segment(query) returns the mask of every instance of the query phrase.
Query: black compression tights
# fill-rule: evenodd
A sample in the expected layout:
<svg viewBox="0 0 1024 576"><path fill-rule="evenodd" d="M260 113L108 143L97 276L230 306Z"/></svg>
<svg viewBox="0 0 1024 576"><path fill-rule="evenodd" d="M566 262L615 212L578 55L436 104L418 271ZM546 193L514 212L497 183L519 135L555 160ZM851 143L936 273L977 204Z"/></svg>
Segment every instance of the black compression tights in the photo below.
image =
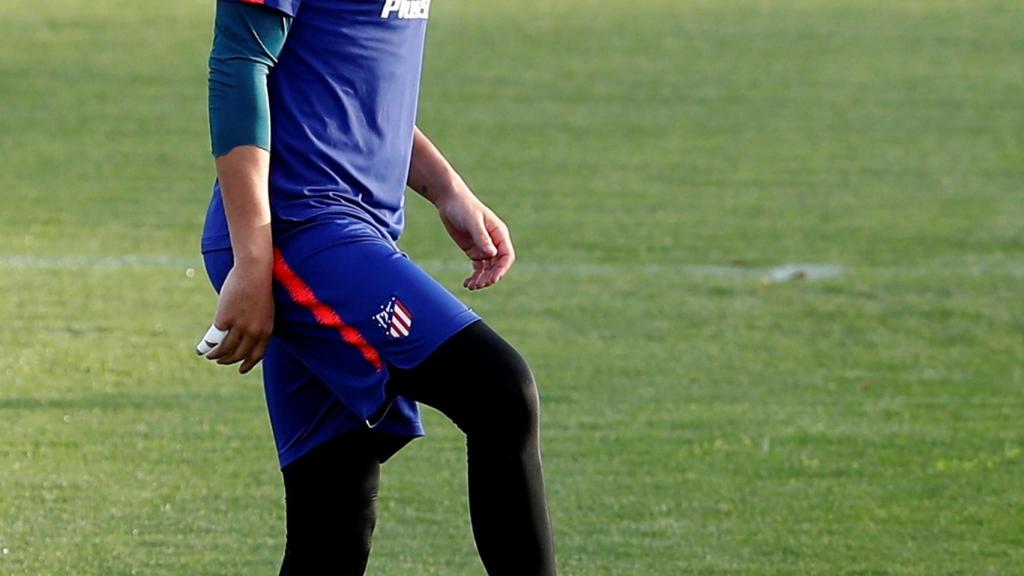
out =
<svg viewBox="0 0 1024 576"><path fill-rule="evenodd" d="M539 439L539 401L532 374L520 355L481 320L455 334L419 366L410 370L393 369L389 390L440 410L466 434L469 502L473 533L482 562L489 576L555 576L554 551L544 488ZM287 542L282 576L364 575L376 518L375 506L380 466L367 431L350 432L312 451L283 469L286 501Z"/></svg>

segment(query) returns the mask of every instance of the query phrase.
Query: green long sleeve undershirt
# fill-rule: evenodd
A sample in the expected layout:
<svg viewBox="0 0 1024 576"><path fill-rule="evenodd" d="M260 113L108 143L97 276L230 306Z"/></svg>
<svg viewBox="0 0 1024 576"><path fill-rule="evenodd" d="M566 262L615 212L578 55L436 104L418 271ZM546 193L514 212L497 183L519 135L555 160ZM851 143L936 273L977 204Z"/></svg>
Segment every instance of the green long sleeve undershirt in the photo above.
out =
<svg viewBox="0 0 1024 576"><path fill-rule="evenodd" d="M213 45L209 60L209 115L213 156L221 156L242 145L254 145L270 151L270 110L266 79L277 61L292 23L292 17L278 11L257 5L225 0L217 0Z"/></svg>

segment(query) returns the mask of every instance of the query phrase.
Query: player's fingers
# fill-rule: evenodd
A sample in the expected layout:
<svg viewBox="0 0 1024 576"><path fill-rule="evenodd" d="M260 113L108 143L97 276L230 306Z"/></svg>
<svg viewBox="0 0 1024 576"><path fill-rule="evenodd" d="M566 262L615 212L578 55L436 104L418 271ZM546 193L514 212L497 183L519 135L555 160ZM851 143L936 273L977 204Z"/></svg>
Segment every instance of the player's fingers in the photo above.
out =
<svg viewBox="0 0 1024 576"><path fill-rule="evenodd" d="M198 355L205 355L222 342L227 335L227 330L222 330L217 327L216 324L212 324L203 337L196 346L196 351Z"/></svg>
<svg viewBox="0 0 1024 576"><path fill-rule="evenodd" d="M488 287L496 283L508 272L515 260L515 252L506 231L497 246L499 253L495 258L489 259L483 272L477 280L477 288L483 288Z"/></svg>
<svg viewBox="0 0 1024 576"><path fill-rule="evenodd" d="M510 258L496 258L494 264L483 274L479 280L479 284L481 288L488 287L498 282L508 271L511 265Z"/></svg>
<svg viewBox="0 0 1024 576"><path fill-rule="evenodd" d="M497 250L496 257L501 258L505 257L509 259L509 266L515 258L515 251L509 230L503 224L499 229L495 239L495 245Z"/></svg>
<svg viewBox="0 0 1024 576"><path fill-rule="evenodd" d="M248 356L257 342L256 337L250 334L246 334L242 338L235 349L230 354L226 354L217 360L218 364L225 365L235 364Z"/></svg>
<svg viewBox="0 0 1024 576"><path fill-rule="evenodd" d="M263 338L258 341L247 357L246 357L239 370L240 374L246 374L259 363L265 354L269 343L269 338Z"/></svg>
<svg viewBox="0 0 1024 576"><path fill-rule="evenodd" d="M511 236L508 227L502 221L496 219L488 223L488 234L496 249L494 253L495 256L501 255L511 247Z"/></svg>
<svg viewBox="0 0 1024 576"><path fill-rule="evenodd" d="M495 248L492 243L490 252L480 248L476 244L464 252L469 259L476 261L479 260L483 261L492 258L496 255Z"/></svg>
<svg viewBox="0 0 1024 576"><path fill-rule="evenodd" d="M247 374L249 372L258 364L258 360L253 360L250 358L246 358L242 363L239 369L239 373L243 375Z"/></svg>
<svg viewBox="0 0 1024 576"><path fill-rule="evenodd" d="M504 255L497 258L494 266L491 271L496 281L505 275L511 268L514 262L515 258L514 254L510 254Z"/></svg>
<svg viewBox="0 0 1024 576"><path fill-rule="evenodd" d="M206 359L217 360L228 354L233 353L241 340L243 335L241 330L235 329L229 326L227 335L223 340L206 355Z"/></svg>
<svg viewBox="0 0 1024 576"><path fill-rule="evenodd" d="M485 287L486 279L488 275L488 269L490 265L490 259L476 262L475 270L471 284L471 289L478 289Z"/></svg>
<svg viewBox="0 0 1024 576"><path fill-rule="evenodd" d="M473 260L472 264L473 266L473 273L465 279L463 286L472 290L476 288L485 270L485 261L481 260Z"/></svg>
<svg viewBox="0 0 1024 576"><path fill-rule="evenodd" d="M491 234L485 222L483 214L480 214L472 231L473 246L471 249L470 257L474 259L488 258L494 256L498 252Z"/></svg>

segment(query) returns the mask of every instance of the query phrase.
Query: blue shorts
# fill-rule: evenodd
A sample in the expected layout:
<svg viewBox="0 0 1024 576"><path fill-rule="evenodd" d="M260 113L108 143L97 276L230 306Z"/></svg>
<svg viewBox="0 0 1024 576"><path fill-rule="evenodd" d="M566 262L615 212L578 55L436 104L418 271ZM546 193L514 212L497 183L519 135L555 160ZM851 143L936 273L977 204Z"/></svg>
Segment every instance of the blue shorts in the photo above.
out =
<svg viewBox="0 0 1024 576"><path fill-rule="evenodd" d="M263 361L265 395L281 467L288 465L315 447L352 429L370 428L382 463L414 438L425 434L417 402L388 392L389 368L411 369L425 359L448 338L480 317L408 258L393 242L368 224L352 220L337 219L312 224L275 238L274 290L275 310L274 334ZM231 249L204 252L205 265L212 284L219 291L234 262Z"/></svg>

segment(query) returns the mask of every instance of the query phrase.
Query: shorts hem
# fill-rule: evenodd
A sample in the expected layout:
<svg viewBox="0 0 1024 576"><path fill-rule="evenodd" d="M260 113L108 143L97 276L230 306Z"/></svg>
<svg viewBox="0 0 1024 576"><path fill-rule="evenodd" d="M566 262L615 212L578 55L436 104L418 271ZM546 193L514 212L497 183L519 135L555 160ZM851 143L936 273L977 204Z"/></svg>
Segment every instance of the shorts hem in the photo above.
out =
<svg viewBox="0 0 1024 576"><path fill-rule="evenodd" d="M410 362L404 362L400 364L396 362L391 364L402 370L409 370L414 368L431 356L439 347L456 334L468 326L482 319L474 310L468 308L454 316L451 324L452 328L445 333L444 336L422 348L423 352Z"/></svg>
<svg viewBox="0 0 1024 576"><path fill-rule="evenodd" d="M348 428L326 437L316 443L303 446L301 450L296 450L286 454L278 453L279 469L282 469L299 460L319 447L347 434L358 432L369 432L368 436L375 444L378 462L384 463L412 441L426 435L425 429L420 422L414 422L409 431L400 433L391 431L375 431L365 428Z"/></svg>

